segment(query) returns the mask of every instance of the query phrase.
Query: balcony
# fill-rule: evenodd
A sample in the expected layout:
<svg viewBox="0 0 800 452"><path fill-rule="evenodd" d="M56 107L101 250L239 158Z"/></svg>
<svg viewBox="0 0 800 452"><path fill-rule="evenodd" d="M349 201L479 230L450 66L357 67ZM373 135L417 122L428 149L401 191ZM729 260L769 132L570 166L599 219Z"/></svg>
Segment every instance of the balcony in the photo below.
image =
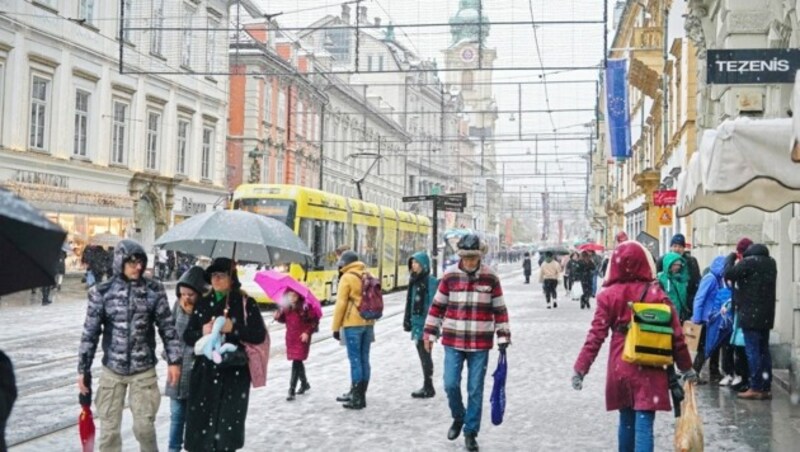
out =
<svg viewBox="0 0 800 452"><path fill-rule="evenodd" d="M631 57L642 62L650 69L659 74L663 71L664 64L663 57L663 45L664 39L662 27L638 27L634 29L631 41Z"/></svg>

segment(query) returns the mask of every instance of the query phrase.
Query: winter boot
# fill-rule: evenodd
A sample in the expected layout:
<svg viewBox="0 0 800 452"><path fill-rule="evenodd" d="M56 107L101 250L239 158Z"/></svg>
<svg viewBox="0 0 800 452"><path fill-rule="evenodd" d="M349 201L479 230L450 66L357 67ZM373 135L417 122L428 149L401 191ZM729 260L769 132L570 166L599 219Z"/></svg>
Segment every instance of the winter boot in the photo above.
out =
<svg viewBox="0 0 800 452"><path fill-rule="evenodd" d="M411 394L412 398L430 398L435 395L435 391L433 387L432 381L430 378L426 378L424 384L423 388L416 391Z"/></svg>
<svg viewBox="0 0 800 452"><path fill-rule="evenodd" d="M465 445L468 451L475 452L479 451L479 447L477 442L475 433L465 433Z"/></svg>
<svg viewBox="0 0 800 452"><path fill-rule="evenodd" d="M299 376L300 384L300 388L295 392L300 395L301 395L308 391L310 389L310 385L307 380L305 372L305 368L304 366L300 368Z"/></svg>
<svg viewBox="0 0 800 452"><path fill-rule="evenodd" d="M452 441L458 438L461 432L463 425L463 420L456 419L453 422L449 430L448 431L447 438Z"/></svg>
<svg viewBox="0 0 800 452"><path fill-rule="evenodd" d="M336 398L337 403L338 402L348 402L352 399L352 395L354 390L355 384L351 384L350 390L346 393L344 393L340 396Z"/></svg>
<svg viewBox="0 0 800 452"><path fill-rule="evenodd" d="M291 401L295 400L295 393L296 393L295 389L297 385L298 377L298 372L297 368L293 364L292 371L290 381L290 387L288 392L287 401Z"/></svg>
<svg viewBox="0 0 800 452"><path fill-rule="evenodd" d="M353 409L357 410L365 408L364 397L364 388L365 386L363 382L358 382L360 383L356 383L353 389L352 396L351 400L343 405L344 408L349 409Z"/></svg>
<svg viewBox="0 0 800 452"><path fill-rule="evenodd" d="M367 381L362 382L363 387L362 390L362 394L361 392L362 397L363 407L366 408L367 406L366 395L368 388L369 384L369 380L365 380Z"/></svg>

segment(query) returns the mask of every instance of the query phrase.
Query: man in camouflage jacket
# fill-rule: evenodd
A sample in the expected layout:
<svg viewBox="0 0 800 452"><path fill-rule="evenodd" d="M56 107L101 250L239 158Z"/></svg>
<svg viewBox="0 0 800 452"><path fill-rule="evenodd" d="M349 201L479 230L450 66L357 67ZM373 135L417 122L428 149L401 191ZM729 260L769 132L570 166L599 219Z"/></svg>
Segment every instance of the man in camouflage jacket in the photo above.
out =
<svg viewBox="0 0 800 452"><path fill-rule="evenodd" d="M78 383L81 394L88 394L91 386L90 371L100 336L102 333L103 367L95 400L99 418L101 422L100 451L121 451L120 427L126 394L130 386L129 401L134 423L133 430L142 451L157 451L157 446L154 422L160 403L160 397L155 369L156 363L155 327L157 327L165 347L168 364L168 381L173 384L179 380L182 350L172 317L166 294L162 284L142 276L147 263L145 251L136 241L123 240L115 247L113 261L113 276L106 282L94 286L89 290L87 313L79 350Z"/></svg>

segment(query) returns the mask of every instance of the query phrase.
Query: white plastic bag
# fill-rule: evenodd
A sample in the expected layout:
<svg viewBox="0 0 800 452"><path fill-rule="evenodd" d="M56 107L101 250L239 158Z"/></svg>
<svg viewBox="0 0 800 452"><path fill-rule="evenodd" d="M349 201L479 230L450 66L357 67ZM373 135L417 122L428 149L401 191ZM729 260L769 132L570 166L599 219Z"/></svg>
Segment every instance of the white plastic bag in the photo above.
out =
<svg viewBox="0 0 800 452"><path fill-rule="evenodd" d="M572 287L571 292L571 296L572 300L578 300L581 298L582 294L582 284L578 281L574 281Z"/></svg>

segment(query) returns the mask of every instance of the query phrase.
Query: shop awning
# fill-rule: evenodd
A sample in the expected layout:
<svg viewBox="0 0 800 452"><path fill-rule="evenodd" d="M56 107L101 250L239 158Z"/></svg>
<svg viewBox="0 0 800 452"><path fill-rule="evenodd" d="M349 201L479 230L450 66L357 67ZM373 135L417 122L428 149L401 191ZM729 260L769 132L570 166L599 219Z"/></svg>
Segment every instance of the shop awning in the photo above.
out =
<svg viewBox="0 0 800 452"><path fill-rule="evenodd" d="M692 156L686 171L680 175L678 189L678 216L687 216L700 209L707 209L722 214L730 214L746 207L753 207L760 210L774 212L791 203L800 202L800 164L791 160L791 152L793 141L792 118L756 120L745 118L726 121L715 130L706 131L703 135L699 151Z"/></svg>

